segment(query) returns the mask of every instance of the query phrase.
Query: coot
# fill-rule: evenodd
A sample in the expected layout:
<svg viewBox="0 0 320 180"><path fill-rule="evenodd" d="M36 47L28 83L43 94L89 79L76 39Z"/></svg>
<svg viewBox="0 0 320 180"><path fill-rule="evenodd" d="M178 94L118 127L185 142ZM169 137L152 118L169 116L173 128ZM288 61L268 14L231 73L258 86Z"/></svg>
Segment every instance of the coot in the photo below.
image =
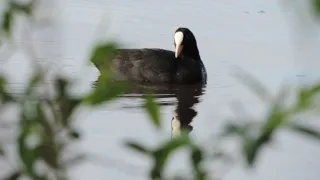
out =
<svg viewBox="0 0 320 180"><path fill-rule="evenodd" d="M179 27L174 34L174 41L175 51L156 48L130 49L118 49L114 57L108 67L116 81L131 81L140 83L163 84L183 84L206 83L206 70L199 53L195 36L190 29L183 27ZM100 71L106 67L95 63L95 65Z"/></svg>

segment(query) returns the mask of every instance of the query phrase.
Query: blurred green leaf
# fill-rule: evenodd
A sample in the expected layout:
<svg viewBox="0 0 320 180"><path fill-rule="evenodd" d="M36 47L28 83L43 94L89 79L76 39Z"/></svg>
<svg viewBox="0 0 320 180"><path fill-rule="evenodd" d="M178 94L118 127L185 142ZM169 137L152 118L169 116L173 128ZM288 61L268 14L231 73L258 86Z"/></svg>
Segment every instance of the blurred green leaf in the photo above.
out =
<svg viewBox="0 0 320 180"><path fill-rule="evenodd" d="M247 137L243 139L243 151L244 151L247 163L249 166L253 166L253 165L255 162L256 155L257 155L262 145L261 142L259 145L256 140L248 137Z"/></svg>
<svg viewBox="0 0 320 180"><path fill-rule="evenodd" d="M159 150L163 150L167 152L170 152L175 150L180 147L185 145L189 145L191 142L190 137L189 139L188 132L184 130L183 130L180 135L175 136L171 139L165 143L161 145L160 144Z"/></svg>
<svg viewBox="0 0 320 180"><path fill-rule="evenodd" d="M179 135L172 138L172 139L165 143L161 145L160 146L157 150L154 151L153 156L154 160L154 164L150 174L150 177L153 179L161 179L162 177L163 171L170 154L171 154L177 149L187 145L190 145L191 141L190 140L187 132L181 131L183 132Z"/></svg>
<svg viewBox="0 0 320 180"><path fill-rule="evenodd" d="M302 88L299 93L298 96L297 104L294 108L292 113L297 113L303 111L309 110L314 104L314 98L318 93L319 95L320 89L320 84L317 84L309 88Z"/></svg>
<svg viewBox="0 0 320 180"><path fill-rule="evenodd" d="M224 131L221 134L222 137L225 137L235 135L243 136L246 133L245 128L239 125L231 123L227 123L224 127Z"/></svg>
<svg viewBox="0 0 320 180"><path fill-rule="evenodd" d="M36 148L36 151L38 155L50 166L55 169L59 168L58 167L58 158L57 153L51 145L41 144Z"/></svg>
<svg viewBox="0 0 320 180"><path fill-rule="evenodd" d="M8 3L8 7L7 8L2 16L2 22L0 30L0 32L2 31L6 33L6 35L10 36L12 31L12 26L14 19L14 15L18 13L24 13L27 15L31 15L32 11L33 8L36 1L37 0L31 0L31 1L25 4L19 3L13 1L9 1Z"/></svg>
<svg viewBox="0 0 320 180"><path fill-rule="evenodd" d="M25 4L19 3L12 1L10 2L11 8L19 12L22 12L28 15L30 15L32 11L33 6L35 2L35 0L31 0L31 1Z"/></svg>
<svg viewBox="0 0 320 180"><path fill-rule="evenodd" d="M93 105L98 105L108 101L110 101L116 98L116 97L124 92L125 92L126 88L127 87L123 84L120 84L116 85L111 85L105 88L98 88L87 98L87 102L88 102Z"/></svg>
<svg viewBox="0 0 320 180"><path fill-rule="evenodd" d="M320 92L320 84L318 83L316 84L315 84L308 90L311 92L312 96L314 96L318 93Z"/></svg>
<svg viewBox="0 0 320 180"><path fill-rule="evenodd" d="M80 133L74 130L73 130L69 132L69 136L74 139L79 139L80 137Z"/></svg>
<svg viewBox="0 0 320 180"><path fill-rule="evenodd" d="M158 104L156 103L151 95L146 95L145 98L145 108L147 112L147 113L153 122L154 125L158 128L160 128L161 124L160 119L160 108Z"/></svg>
<svg viewBox="0 0 320 180"><path fill-rule="evenodd" d="M0 101L4 102L4 103L8 102L15 101L14 97L10 95L7 91L6 86L6 79L2 76L0 76Z"/></svg>
<svg viewBox="0 0 320 180"><path fill-rule="evenodd" d="M274 131L275 131L288 120L288 113L283 103L283 97L285 97L287 93L288 92L283 89L277 96L275 101L274 104L270 105L270 107L269 112L265 121L264 122L263 128L259 138L258 141L262 141L263 144L265 140L267 142L272 135Z"/></svg>
<svg viewBox="0 0 320 180"><path fill-rule="evenodd" d="M88 95L85 99L86 102L90 104L95 105L101 104L105 102L110 101L114 99L118 96L122 94L127 90L128 86L128 84L124 82L112 82L110 78L107 74L103 74L101 75L96 87L93 91L93 92Z"/></svg>
<svg viewBox="0 0 320 180"><path fill-rule="evenodd" d="M195 172L195 179L199 180L203 180L207 179L206 177L206 173L201 166L201 163L204 159L202 150L197 146L192 146L191 159L191 163L192 161L193 168Z"/></svg>
<svg viewBox="0 0 320 180"><path fill-rule="evenodd" d="M2 76L0 76L0 89L3 89L5 87L6 81L4 77Z"/></svg>
<svg viewBox="0 0 320 180"><path fill-rule="evenodd" d="M127 141L126 146L130 147L130 148L135 150L144 154L149 154L151 153L148 149L137 143L133 142L128 142Z"/></svg>
<svg viewBox="0 0 320 180"><path fill-rule="evenodd" d="M41 180L45 178L36 174L34 167L35 162L40 158L41 158L41 154L40 154L36 144L32 145L31 146L29 137L32 137L45 139L49 137L54 139L54 137L42 134L44 129L41 128L42 124L39 124L41 117L41 113L38 112L39 103L28 103L24 102L21 104L20 121L20 127L21 129L18 138L17 147L20 159L21 159L23 167L24 167L23 172L32 179L37 179ZM36 147L32 147L35 145Z"/></svg>
<svg viewBox="0 0 320 180"><path fill-rule="evenodd" d="M68 81L66 79L58 77L55 81L55 85L57 93L57 96L60 97L66 97L67 89L66 89L68 85Z"/></svg>
<svg viewBox="0 0 320 180"><path fill-rule="evenodd" d="M257 129L261 128L261 123L259 123L252 121L245 121L240 124L237 124L235 121L234 123L230 122L226 123L222 132L221 132L219 137L228 137L236 135L237 136L244 137L251 133L253 129Z"/></svg>
<svg viewBox="0 0 320 180"><path fill-rule="evenodd" d="M10 33L11 33L11 29L13 18L13 13L12 9L8 9L4 14L3 17L3 21L2 28L7 34Z"/></svg>
<svg viewBox="0 0 320 180"><path fill-rule="evenodd" d="M16 171L9 175L8 177L4 178L4 180L17 180L21 177L22 173L20 170L18 171Z"/></svg>
<svg viewBox="0 0 320 180"><path fill-rule="evenodd" d="M255 159L258 153L264 144L268 143L276 130L286 121L286 118L284 113L278 105L277 104L272 107L270 112L267 118L260 134L256 137L251 137L247 135L243 137L244 144L243 146L243 150L244 150L248 165L252 166L255 162Z"/></svg>
<svg viewBox="0 0 320 180"><path fill-rule="evenodd" d="M56 118L59 118L55 120L57 121L61 121L58 123L62 123L63 126L69 127L71 118L70 120L69 118L73 113L73 112L77 106L81 103L82 100L71 97L68 95L67 88L69 84L69 82L67 79L61 78L57 78L55 82L56 85L57 97L55 101L49 105L49 107L50 105L53 112L54 110ZM58 114L62 115L58 117L57 114ZM58 109L59 112L55 112ZM57 106L58 108L54 108Z"/></svg>
<svg viewBox="0 0 320 180"><path fill-rule="evenodd" d="M4 155L4 150L1 144L0 145L0 155Z"/></svg>
<svg viewBox="0 0 320 180"><path fill-rule="evenodd" d="M35 86L40 82L43 76L43 74L39 73L38 73L34 75L30 82L29 82L25 92L25 95L29 95L32 91Z"/></svg>
<svg viewBox="0 0 320 180"><path fill-rule="evenodd" d="M61 97L58 102L59 102L59 107L62 117L62 122L64 126L69 127L71 118L69 119L75 109L81 102L81 100L68 97Z"/></svg>
<svg viewBox="0 0 320 180"><path fill-rule="evenodd" d="M21 159L25 169L26 169L27 174L31 177L36 177L36 174L33 168L33 165L37 158L38 158L38 154L36 152L33 148L29 148L26 144L27 140L27 137L31 135L32 131L32 123L27 120L26 118L22 118L22 120L23 122L21 127L22 129L18 138L18 148L19 156Z"/></svg>
<svg viewBox="0 0 320 180"><path fill-rule="evenodd" d="M110 43L106 43L98 45L94 48L91 54L90 62L92 62L99 70L101 74L96 84L97 85L94 91L85 98L85 101L93 105L97 105L114 99L119 95L123 93L124 93L128 86L126 82L113 82L112 79L113 74L109 71L109 64L115 55L118 46L117 43L113 42L108 42Z"/></svg>
<svg viewBox="0 0 320 180"><path fill-rule="evenodd" d="M303 89L302 89L299 94L298 98L300 107L302 108L300 109L306 109L310 104L310 102L312 95L311 91L310 91Z"/></svg>
<svg viewBox="0 0 320 180"><path fill-rule="evenodd" d="M49 165L53 168L58 168L58 154L57 156L58 151L56 151L55 134L52 126L45 115L43 108L43 104L37 103L36 106L36 113L37 113L35 117L36 121L40 126L42 129L42 131L37 132L37 135L41 137L41 142L35 149L36 154L41 158Z"/></svg>
<svg viewBox="0 0 320 180"><path fill-rule="evenodd" d="M313 101L315 96L320 90L320 85L315 85L310 88L303 88L298 95L297 105L294 106L293 110L289 108L289 112L285 107L285 103L284 105L285 98L288 93L287 89L283 88L282 90L275 99L276 100L272 106L271 104L271 108L259 134L255 135L249 132L257 131L259 127L255 128L251 125L247 123L242 125L230 124L227 125L223 134L224 136L235 134L241 137L243 142L243 151L247 161L248 165L252 166L255 162L256 157L263 145L269 142L276 131L284 124L288 121L290 116L295 113L309 109L313 105ZM305 129L301 128L300 131L311 134L315 137L317 137L317 132L309 129Z"/></svg>
<svg viewBox="0 0 320 180"><path fill-rule="evenodd" d="M262 136L268 135L269 136L281 125L286 121L286 115L282 110L281 112L281 107L277 106L274 106L269 114L263 127L262 134L263 134Z"/></svg>
<svg viewBox="0 0 320 180"><path fill-rule="evenodd" d="M47 117L45 115L42 104L38 103L37 102L36 108L37 112L36 110L37 115L36 118L38 124L43 128L43 132L44 132L46 136L42 136L42 138L44 138L48 137L52 139L54 135L54 133L52 127L52 126L47 119Z"/></svg>
<svg viewBox="0 0 320 180"><path fill-rule="evenodd" d="M198 147L192 147L192 151L191 156L192 163L194 167L194 168L198 168L203 159L203 154L200 148Z"/></svg>
<svg viewBox="0 0 320 180"><path fill-rule="evenodd" d="M305 89L302 89L299 94L298 97L297 107L296 107L295 111L297 112L307 110L312 104L312 96L313 96L312 92Z"/></svg>
<svg viewBox="0 0 320 180"><path fill-rule="evenodd" d="M313 8L318 16L320 16L320 0L312 0L312 4Z"/></svg>
<svg viewBox="0 0 320 180"><path fill-rule="evenodd" d="M104 69L108 70L108 66L114 56L118 46L117 43L113 42L109 42L104 44L98 45L92 50L90 61L101 71Z"/></svg>
<svg viewBox="0 0 320 180"><path fill-rule="evenodd" d="M314 128L304 126L297 124L292 124L288 126L293 130L297 132L308 136L317 139L315 140L320 140L320 132Z"/></svg>

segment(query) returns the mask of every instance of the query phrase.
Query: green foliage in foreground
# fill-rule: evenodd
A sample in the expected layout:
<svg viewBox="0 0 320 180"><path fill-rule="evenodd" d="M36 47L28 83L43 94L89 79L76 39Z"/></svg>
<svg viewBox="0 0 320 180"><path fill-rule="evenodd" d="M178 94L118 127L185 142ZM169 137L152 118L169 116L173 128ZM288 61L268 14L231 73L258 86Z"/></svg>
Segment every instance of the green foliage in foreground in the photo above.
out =
<svg viewBox="0 0 320 180"><path fill-rule="evenodd" d="M84 154L75 154L71 157L65 158L66 149L75 141L80 139L81 135L73 125L77 122L71 117L81 105L95 106L105 103L109 103L114 100L129 87L129 83L112 83L112 74L107 71L103 71L97 83L97 87L88 94L81 97L74 97L67 93L71 80L61 77L56 77L53 83L55 97L45 97L37 91L37 87L41 85L45 72L37 69L23 93L18 95L10 93L6 76L0 76L0 110L12 105L19 107L19 114L18 129L15 140L15 154L18 158L18 168L13 172L8 172L6 179L10 180L19 179L22 175L36 180L57 179L61 180L68 179L68 168L83 159ZM320 132L313 128L302 125L302 121L295 120L302 113L318 111L318 102L315 97L319 94L320 88L319 84L309 87L302 87L296 95L296 101L290 105L286 105L287 100L288 88L284 88L278 95L272 97L263 86L249 76L245 76L242 80L249 85L250 89L254 91L263 101L271 101L268 113L264 116L262 121L241 121L236 123L230 122L224 128L219 140L231 136L240 137L241 145L241 151L248 165L253 165L259 152L263 146L272 141L272 137L282 128L286 128L313 138L320 140ZM210 178L208 172L204 166L204 161L215 161L203 152L206 145L200 145L191 138L186 133L182 133L161 143L154 149L137 142L125 142L128 147L152 159L154 165L150 168L149 179L170 179L164 176L164 171L167 163L171 156L180 149L184 148L188 149L193 176L185 179L205 180ZM25 5L21 5L9 0L9 5L3 16L3 21L1 25L1 38L10 34L15 13L20 12L30 15L32 11L34 1ZM89 61L108 67L108 61L117 47L116 43L105 43L94 47ZM146 112L157 129L161 128L160 108L151 95L145 95L145 106ZM7 145L0 143L0 158L7 157ZM315 8L319 11L319 0L314 0ZM37 169L40 163L41 171Z"/></svg>
<svg viewBox="0 0 320 180"><path fill-rule="evenodd" d="M201 165L203 158L203 153L200 147L194 144L194 142L189 137L187 132L182 132L180 136L176 136L164 143L160 144L160 146L152 150L141 145L137 143L132 142L128 142L127 145L131 148L150 157L153 161L154 164L150 172L150 179L164 179L163 174L166 163L172 153L182 147L188 146L190 153L190 158L194 172L194 179L202 180L206 179L206 173Z"/></svg>

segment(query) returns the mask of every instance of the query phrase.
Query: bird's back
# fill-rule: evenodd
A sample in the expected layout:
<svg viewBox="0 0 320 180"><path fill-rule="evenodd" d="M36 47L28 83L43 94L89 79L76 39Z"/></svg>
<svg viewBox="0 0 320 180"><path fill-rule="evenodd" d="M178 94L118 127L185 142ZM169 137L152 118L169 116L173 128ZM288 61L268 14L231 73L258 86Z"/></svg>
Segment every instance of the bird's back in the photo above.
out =
<svg viewBox="0 0 320 180"><path fill-rule="evenodd" d="M174 77L176 73L177 68L177 64L175 60L174 52L172 51L161 49L149 49L145 48L143 49L118 49L109 67L114 76L115 80L125 80L142 82L157 83L170 83L174 81ZM99 68L100 67L96 65Z"/></svg>

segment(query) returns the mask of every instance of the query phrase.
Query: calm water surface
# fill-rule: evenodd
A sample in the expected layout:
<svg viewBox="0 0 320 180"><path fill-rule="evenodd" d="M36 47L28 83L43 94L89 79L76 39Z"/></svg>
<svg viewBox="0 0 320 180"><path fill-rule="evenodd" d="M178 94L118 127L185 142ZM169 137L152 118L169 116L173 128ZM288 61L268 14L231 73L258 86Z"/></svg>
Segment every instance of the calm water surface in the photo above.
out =
<svg viewBox="0 0 320 180"><path fill-rule="evenodd" d="M206 87L179 88L169 91L161 89L157 91L162 108L163 130L159 132L154 131L154 127L143 112L140 94L144 92L142 87L135 89L130 94L110 104L101 105L95 110L83 108L75 115L84 136L78 148L99 156L99 163L85 163L74 168L71 174L72 178L78 180L97 179L128 179L137 180L148 179L144 176L152 163L143 156L124 148L122 140L137 140L149 146L153 146L173 134L172 124L178 113L183 126L191 130L190 135L201 141L207 141L211 134L221 129L226 118L233 115L229 105L236 101L243 101L247 110L257 117L261 117L265 109L265 105L239 82L234 77L235 70L240 67L259 78L269 88L274 90L291 75L295 73L293 66L294 52L292 27L278 2L274 0L263 0L259 1L247 0L238 1L234 0L172 1L138 1L66 0L60 2L60 9L51 12L58 20L49 28L40 30L34 33L35 47L42 49L37 52L38 61L47 61L53 66L52 71L60 71L78 79L72 91L76 93L84 93L91 89L91 84L99 75L97 70L92 66L87 66L87 60L90 54L90 46L99 38L120 40L125 47L157 47L169 49L173 49L173 32L179 26L187 26L194 32L197 39L200 52L208 74L208 83ZM225 180L268 180L272 179L283 180L316 180L320 174L318 170L320 163L320 147L313 141L289 132L280 132L276 139L276 143L264 150L261 154L258 165L253 171L249 172L240 166L233 167L225 173L217 172ZM21 62L22 55L18 53L13 56L9 62L2 62L2 70L9 74L10 78L14 83L11 87L16 87L25 80L29 72L26 67L32 66L25 61ZM184 153L176 155L169 163L170 172L185 173L188 161Z"/></svg>

